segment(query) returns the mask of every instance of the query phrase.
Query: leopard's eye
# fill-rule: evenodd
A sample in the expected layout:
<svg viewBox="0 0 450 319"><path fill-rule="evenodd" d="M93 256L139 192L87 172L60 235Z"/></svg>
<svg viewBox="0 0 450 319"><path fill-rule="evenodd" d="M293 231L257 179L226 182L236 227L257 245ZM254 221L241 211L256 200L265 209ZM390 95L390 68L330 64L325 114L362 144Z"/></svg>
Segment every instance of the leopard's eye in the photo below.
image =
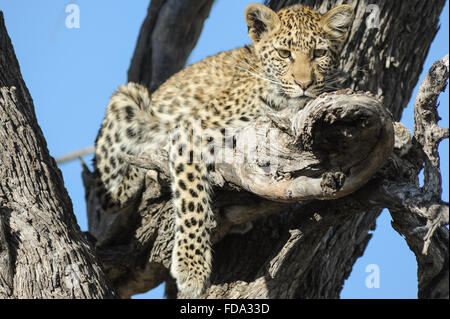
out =
<svg viewBox="0 0 450 319"><path fill-rule="evenodd" d="M289 50L281 49L277 49L277 52L280 57L284 59L290 58L291 56L291 52Z"/></svg>
<svg viewBox="0 0 450 319"><path fill-rule="evenodd" d="M327 51L326 49L317 49L313 51L314 58L318 58L322 57L326 55Z"/></svg>

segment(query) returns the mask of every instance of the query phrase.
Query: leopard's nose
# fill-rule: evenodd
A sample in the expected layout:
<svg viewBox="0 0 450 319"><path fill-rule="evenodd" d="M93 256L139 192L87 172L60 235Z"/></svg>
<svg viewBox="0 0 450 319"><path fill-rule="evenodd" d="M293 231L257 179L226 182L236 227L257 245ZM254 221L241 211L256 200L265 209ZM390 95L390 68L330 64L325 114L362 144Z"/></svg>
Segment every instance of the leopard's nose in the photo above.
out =
<svg viewBox="0 0 450 319"><path fill-rule="evenodd" d="M296 84L300 86L303 90L305 90L312 84L312 80L306 81L300 81L294 80Z"/></svg>

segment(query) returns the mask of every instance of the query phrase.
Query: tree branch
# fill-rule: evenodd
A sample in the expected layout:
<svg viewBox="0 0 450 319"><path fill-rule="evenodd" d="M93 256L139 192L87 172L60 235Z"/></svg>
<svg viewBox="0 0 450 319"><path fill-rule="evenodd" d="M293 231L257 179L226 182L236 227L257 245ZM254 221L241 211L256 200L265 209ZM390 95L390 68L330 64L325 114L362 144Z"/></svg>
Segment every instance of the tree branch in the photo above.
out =
<svg viewBox="0 0 450 319"><path fill-rule="evenodd" d="M93 153L95 150L94 146L89 146L70 153L62 156L56 159L56 163L59 164L60 164L71 161L75 159L80 158L85 155Z"/></svg>
<svg viewBox="0 0 450 319"><path fill-rule="evenodd" d="M155 90L173 74L179 71L183 68L188 57L198 40L205 20L208 16L214 0L152 0L150 3L147 16L144 21L140 31L136 47L128 73L128 81L140 83L148 87L151 93ZM169 54L160 54L164 52Z"/></svg>
<svg viewBox="0 0 450 319"><path fill-rule="evenodd" d="M440 128L437 123L440 119L437 109L437 99L440 93L444 91L447 85L447 81L449 76L449 57L448 54L443 58L435 62L428 72L420 86L414 106L414 117L415 121L413 137L413 143L421 154L425 164L424 169L424 193L428 195L429 200L440 200L442 192L442 183L440 169L440 160L438 152L438 145L441 140L449 137L449 128Z"/></svg>

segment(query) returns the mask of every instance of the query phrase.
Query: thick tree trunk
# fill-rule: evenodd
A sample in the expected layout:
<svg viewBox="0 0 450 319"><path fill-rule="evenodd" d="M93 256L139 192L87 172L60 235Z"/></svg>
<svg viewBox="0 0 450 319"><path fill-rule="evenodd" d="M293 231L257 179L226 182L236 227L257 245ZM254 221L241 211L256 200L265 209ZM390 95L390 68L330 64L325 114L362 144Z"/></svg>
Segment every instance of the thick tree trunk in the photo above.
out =
<svg viewBox="0 0 450 319"><path fill-rule="evenodd" d="M109 280L105 275L93 252L93 248L85 239L77 224L73 213L71 201L64 186L62 176L53 159L49 154L43 135L36 120L33 103L21 75L18 63L4 24L3 15L0 10L0 240L0 299L7 298L113 298L117 296Z"/></svg>
<svg viewBox="0 0 450 319"><path fill-rule="evenodd" d="M262 188L256 188L251 176L262 177L249 169L242 169L239 176L225 166L215 178L216 192L214 203L219 223L214 235L214 249L212 285L208 292L208 298L338 298L345 280L349 275L357 258L363 254L382 208L387 207L392 211L396 229L405 234L419 262L419 294L421 298L448 297L448 249L448 230L440 225L448 224L448 204L440 202L440 197L431 199L426 196L427 189L417 188L417 175L425 159L422 144L412 143L407 131L402 125L396 124L395 152L371 182L355 193L343 198L331 201L312 200L293 204L278 203L262 199L243 190L268 198ZM342 56L341 68L348 73L347 86L355 90L370 91L380 98L398 122L411 96L430 45L437 31L439 16L445 1L390 1L380 0L371 5L366 1L350 1L356 11L356 18ZM132 163L157 171L157 178L147 188L136 214L109 217L101 215L90 190L90 174L85 168L84 175L89 201L89 230L98 240L98 253L121 296L126 297L148 290L166 280L166 295L171 298L180 297L169 274L173 229L173 216L169 199L166 155L156 152L150 159L124 158ZM272 0L269 5L275 9L295 3L308 4L323 12L343 2L334 0L312 1L294 1ZM171 74L163 70L149 72L136 65L134 59L130 70L137 68L142 72L137 79L148 86L151 78L162 79ZM174 53L166 49L146 51L138 45L139 61L150 60L157 56L166 57ZM228 234L233 225L248 222L253 221L253 229L245 234ZM427 255L422 254L424 230L434 234L426 244L432 246ZM157 38L159 34L155 27L149 31L143 29L146 38ZM428 221L431 226L420 231L411 232ZM157 17L149 15L146 21L149 25ZM433 215L430 208L433 204L440 213ZM285 188L285 182L273 185ZM421 196L409 197L412 191ZM179 44L174 41L171 48Z"/></svg>

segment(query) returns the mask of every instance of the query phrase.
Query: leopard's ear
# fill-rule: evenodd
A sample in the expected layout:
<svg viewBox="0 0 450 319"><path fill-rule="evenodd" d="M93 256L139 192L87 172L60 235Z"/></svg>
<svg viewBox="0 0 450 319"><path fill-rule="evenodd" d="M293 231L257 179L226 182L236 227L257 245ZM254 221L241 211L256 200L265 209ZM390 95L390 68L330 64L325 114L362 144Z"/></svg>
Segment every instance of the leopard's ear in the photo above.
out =
<svg viewBox="0 0 450 319"><path fill-rule="evenodd" d="M249 35L254 44L255 43L259 42L264 35L279 28L281 23L279 18L277 14L272 10L264 5L258 4L251 4L246 7L245 13L245 17L248 28Z"/></svg>
<svg viewBox="0 0 450 319"><path fill-rule="evenodd" d="M338 39L344 42L348 34L349 29L353 22L354 16L354 12L352 7L348 5L342 5L337 7L330 10L321 17L322 24L326 32L336 39Z"/></svg>

